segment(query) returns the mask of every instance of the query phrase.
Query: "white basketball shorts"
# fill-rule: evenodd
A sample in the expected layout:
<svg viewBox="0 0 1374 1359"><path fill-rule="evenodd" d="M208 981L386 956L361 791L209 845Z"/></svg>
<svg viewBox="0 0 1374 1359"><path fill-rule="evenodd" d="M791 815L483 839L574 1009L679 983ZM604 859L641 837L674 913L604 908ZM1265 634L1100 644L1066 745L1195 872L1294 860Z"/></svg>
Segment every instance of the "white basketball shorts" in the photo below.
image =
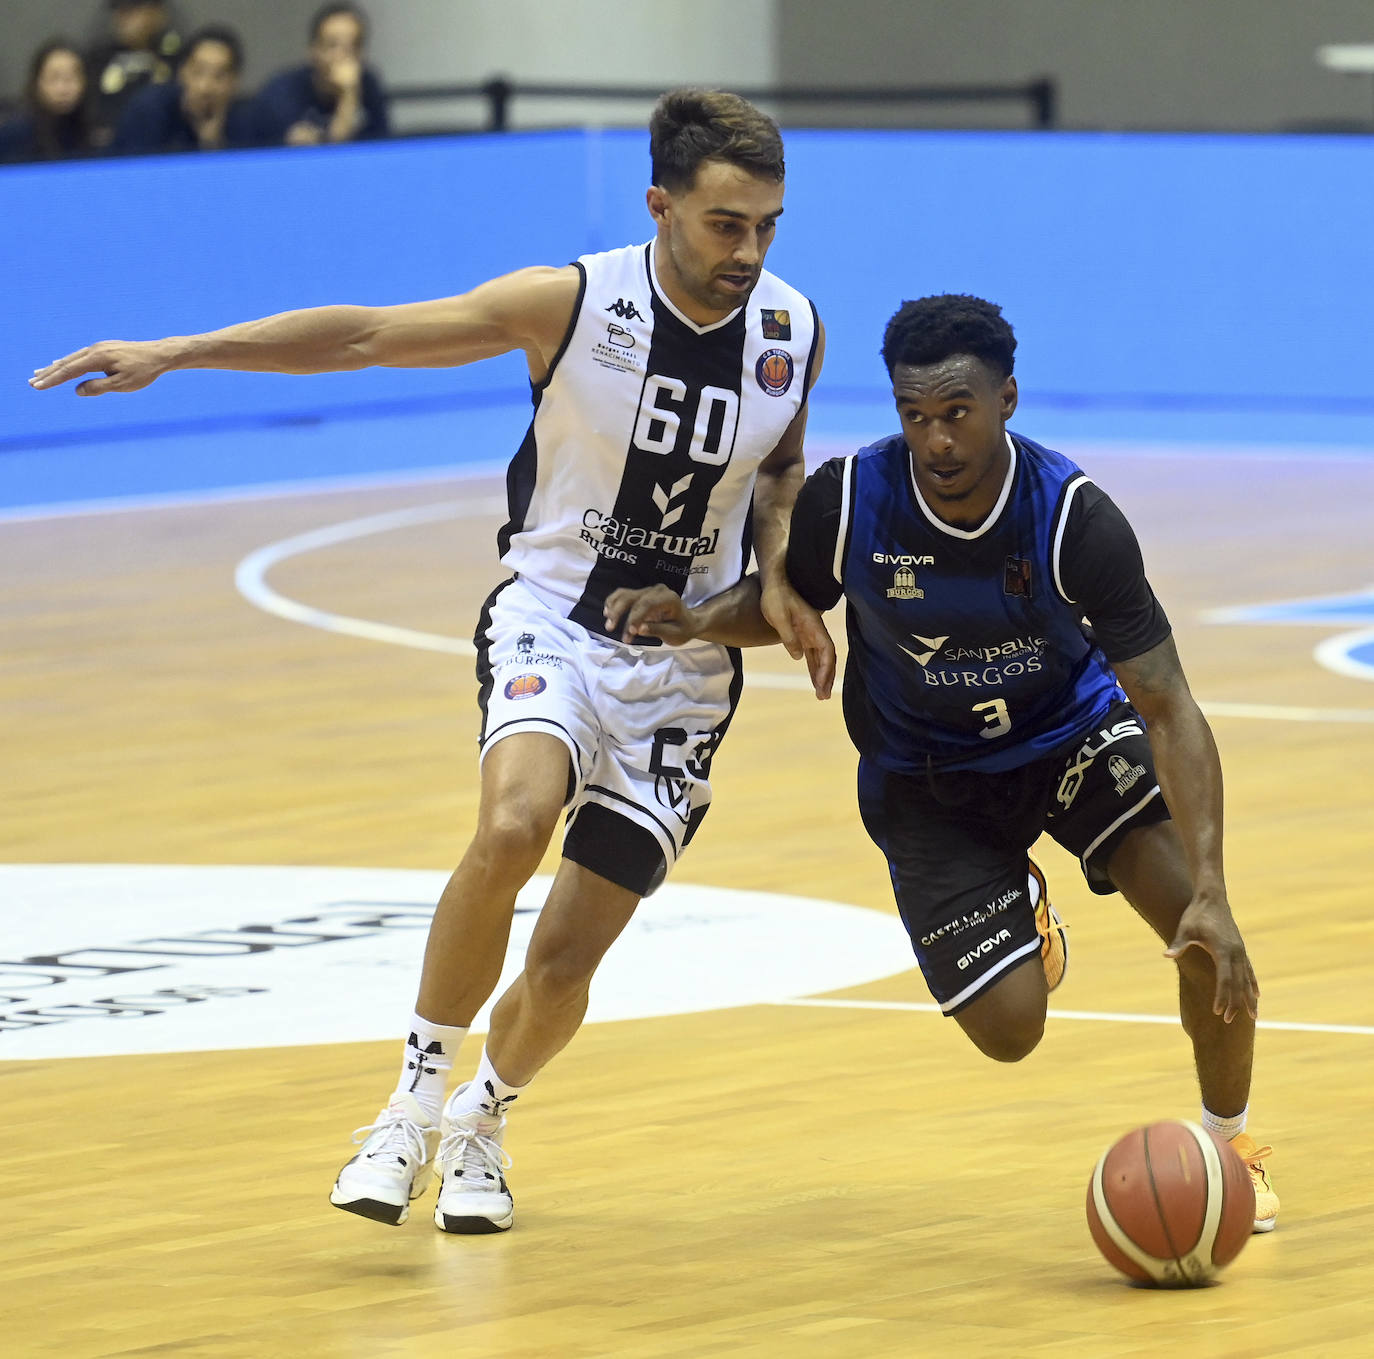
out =
<svg viewBox="0 0 1374 1359"><path fill-rule="evenodd" d="M642 896L654 891L688 845L707 812L711 797L709 769L738 703L743 677L738 650L704 642L681 647L626 645L586 630L544 603L523 581L516 579L499 586L484 606L475 637L482 725L479 741L483 758L498 741L520 732L543 732L562 740L572 761L563 856Z"/></svg>

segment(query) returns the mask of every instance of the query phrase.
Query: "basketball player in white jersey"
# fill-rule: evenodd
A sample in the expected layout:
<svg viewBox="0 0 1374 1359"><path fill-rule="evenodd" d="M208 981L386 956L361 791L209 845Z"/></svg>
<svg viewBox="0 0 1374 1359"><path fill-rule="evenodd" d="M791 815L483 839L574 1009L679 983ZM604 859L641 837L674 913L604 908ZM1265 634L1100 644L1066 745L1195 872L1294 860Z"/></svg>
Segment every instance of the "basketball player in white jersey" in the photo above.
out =
<svg viewBox="0 0 1374 1359"><path fill-rule="evenodd" d="M313 373L382 366L456 366L518 349L527 355L535 414L508 472L509 520L497 538L503 563L514 573L485 603L477 629L482 794L475 837L437 904L398 1086L333 1185L331 1203L374 1220L400 1225L433 1170L440 1182L434 1222L448 1233L504 1231L514 1220L503 1140L508 1107L581 1025L593 971L643 898L657 887L693 837L710 805L709 769L740 695L739 651L718 641L679 648L623 643L606 632L603 603L615 589L666 585L696 605L743 577L753 548L762 579L764 611L796 659L806 654L821 697L829 694L835 654L820 618L789 588L783 568L790 511L802 481L806 396L821 367L824 334L810 300L762 268L783 208L784 151L776 125L739 96L683 89L663 95L650 119L654 240L561 266L525 268L452 298L381 308L334 306L291 312L192 337L95 344L36 372L31 385L43 390L91 372L76 393L134 392L177 368ZM476 1075L444 1099L449 1070L466 1029L499 980L517 893L534 872L565 809L564 855L517 979L497 1003Z"/></svg>

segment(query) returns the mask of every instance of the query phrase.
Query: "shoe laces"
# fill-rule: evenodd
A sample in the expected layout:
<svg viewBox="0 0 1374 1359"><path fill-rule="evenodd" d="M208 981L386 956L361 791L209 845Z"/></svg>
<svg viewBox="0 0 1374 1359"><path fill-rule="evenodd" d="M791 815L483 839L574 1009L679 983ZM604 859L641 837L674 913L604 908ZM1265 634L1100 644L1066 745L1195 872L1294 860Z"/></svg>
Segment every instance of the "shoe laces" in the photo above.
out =
<svg viewBox="0 0 1374 1359"><path fill-rule="evenodd" d="M1246 1135L1243 1134L1232 1140L1231 1144L1245 1165L1257 1189L1269 1192L1270 1188L1267 1172L1263 1163L1265 1158L1273 1154L1272 1145L1258 1145Z"/></svg>
<svg viewBox="0 0 1374 1359"><path fill-rule="evenodd" d="M403 1112L390 1108L381 1113L375 1123L356 1129L351 1137L355 1144L366 1143L375 1137L375 1144L365 1150L364 1155L371 1157L387 1154L394 1155L421 1164L427 1160L425 1141L421 1127Z"/></svg>
<svg viewBox="0 0 1374 1359"><path fill-rule="evenodd" d="M1273 1154L1273 1147L1267 1145L1261 1146L1256 1144L1251 1138L1243 1134L1232 1140L1231 1145L1245 1163L1252 1168L1257 1164Z"/></svg>
<svg viewBox="0 0 1374 1359"><path fill-rule="evenodd" d="M438 1155L445 1163L456 1160L460 1163L455 1178L486 1188L486 1181L497 1180L514 1163L498 1139L505 1125L504 1118L493 1130L493 1135L484 1133L470 1123L459 1121L452 1123L450 1131L440 1144Z"/></svg>

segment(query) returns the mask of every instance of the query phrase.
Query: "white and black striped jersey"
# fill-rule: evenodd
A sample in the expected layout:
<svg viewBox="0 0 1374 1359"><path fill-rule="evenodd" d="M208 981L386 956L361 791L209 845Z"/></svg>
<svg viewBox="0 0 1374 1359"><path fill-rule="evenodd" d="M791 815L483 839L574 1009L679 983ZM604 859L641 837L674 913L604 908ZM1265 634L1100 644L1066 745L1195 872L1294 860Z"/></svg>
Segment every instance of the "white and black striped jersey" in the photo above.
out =
<svg viewBox="0 0 1374 1359"><path fill-rule="evenodd" d="M545 380L533 388L533 419L507 474L509 517L498 538L502 562L549 605L593 632L603 633L603 601L615 588L665 584L695 604L729 587L745 573L751 551L751 499L759 463L774 449L806 398L819 328L814 306L806 297L766 271L744 305L714 325L698 326L672 305L656 278L652 243L579 258L580 292L569 330Z"/></svg>

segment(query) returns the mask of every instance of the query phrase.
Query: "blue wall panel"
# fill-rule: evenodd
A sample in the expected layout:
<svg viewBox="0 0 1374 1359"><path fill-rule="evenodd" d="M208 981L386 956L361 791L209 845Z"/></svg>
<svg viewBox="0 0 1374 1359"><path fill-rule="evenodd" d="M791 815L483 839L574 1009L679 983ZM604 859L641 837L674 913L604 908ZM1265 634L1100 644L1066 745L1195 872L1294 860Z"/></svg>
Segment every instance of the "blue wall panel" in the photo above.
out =
<svg viewBox="0 0 1374 1359"><path fill-rule="evenodd" d="M310 378L216 373L179 373L130 398L73 399L65 392L35 393L23 383L33 368L101 337L146 338L205 330L271 312L332 302L387 303L455 293L492 275L536 261L563 262L583 248L586 186L584 142L578 133L362 145L291 153L259 152L0 170L0 250L5 260L6 325L0 331L0 441L216 418L322 410L340 404L444 397L504 387L519 396L526 383L522 362L514 357L466 370L375 370Z"/></svg>
<svg viewBox="0 0 1374 1359"><path fill-rule="evenodd" d="M1271 409L1284 415L1276 436L1301 440L1303 411L1374 411L1368 318L1374 303L1374 139L802 131L789 134L787 209L769 265L816 297L831 337L823 395L872 399L884 391L877 350L884 320L902 298L934 291L972 291L1002 302L1022 341L1022 387L1058 403L1158 409ZM442 295L524 263L565 261L582 251L646 238L647 149L641 132L573 132L415 141L314 151L248 153L0 170L0 234L7 322L0 330L0 447L222 420L241 421L393 405L432 409L505 393L519 401L525 380L518 357L460 370L361 373L307 378L182 373L133 398L79 402L66 393L33 394L23 380L35 365L105 335L140 337L199 330L282 309L332 301L387 302Z"/></svg>

